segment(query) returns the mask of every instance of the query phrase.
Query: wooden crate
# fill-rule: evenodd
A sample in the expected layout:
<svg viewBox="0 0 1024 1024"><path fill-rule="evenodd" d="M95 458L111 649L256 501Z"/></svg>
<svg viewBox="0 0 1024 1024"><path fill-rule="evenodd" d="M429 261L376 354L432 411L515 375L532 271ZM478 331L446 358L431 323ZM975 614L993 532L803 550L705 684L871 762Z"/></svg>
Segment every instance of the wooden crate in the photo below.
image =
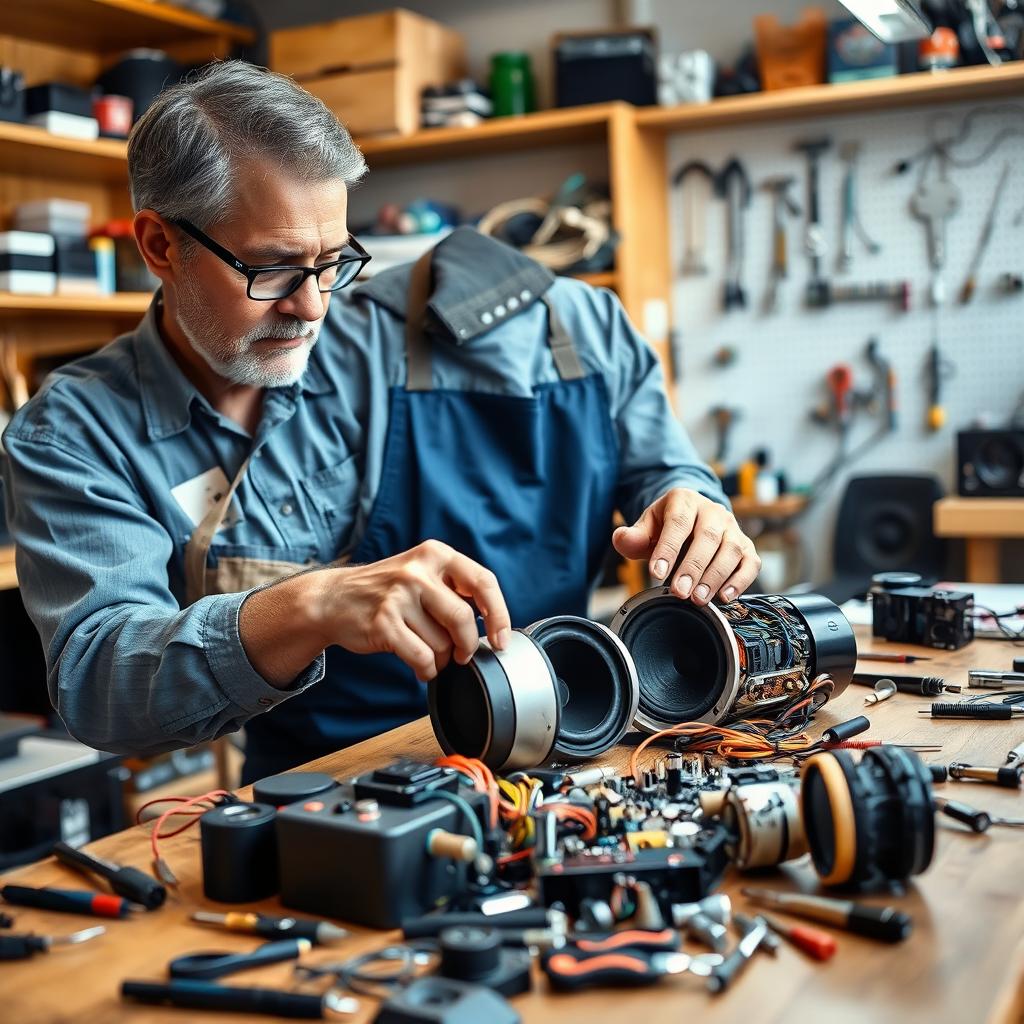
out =
<svg viewBox="0 0 1024 1024"><path fill-rule="evenodd" d="M328 106L355 136L416 132L420 125L420 92L426 86L440 84L466 76L465 42L460 34L438 22L401 9L345 19L270 33L270 62L273 70L293 77Z"/></svg>

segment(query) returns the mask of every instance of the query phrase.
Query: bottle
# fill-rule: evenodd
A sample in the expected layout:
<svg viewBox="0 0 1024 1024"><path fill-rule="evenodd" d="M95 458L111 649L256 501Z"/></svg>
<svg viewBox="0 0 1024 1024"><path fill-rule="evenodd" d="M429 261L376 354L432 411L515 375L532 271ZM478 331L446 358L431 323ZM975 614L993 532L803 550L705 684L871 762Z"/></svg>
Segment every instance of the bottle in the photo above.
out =
<svg viewBox="0 0 1024 1024"><path fill-rule="evenodd" d="M493 107L493 116L506 116L519 115L531 112L535 109L534 81L529 55L523 52L511 51L492 54L490 84Z"/></svg>

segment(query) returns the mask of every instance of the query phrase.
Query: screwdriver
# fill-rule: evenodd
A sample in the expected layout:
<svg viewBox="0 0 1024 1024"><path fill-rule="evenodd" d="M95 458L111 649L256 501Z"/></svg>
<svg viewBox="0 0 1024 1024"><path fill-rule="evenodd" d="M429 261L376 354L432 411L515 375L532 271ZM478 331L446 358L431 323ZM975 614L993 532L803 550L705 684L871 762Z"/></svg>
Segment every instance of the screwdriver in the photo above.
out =
<svg viewBox="0 0 1024 1024"><path fill-rule="evenodd" d="M144 911L145 907L120 897L104 893L50 888L37 888L15 885L0 886L0 895L9 904L61 912L113 918L122 918L133 912Z"/></svg>
<svg viewBox="0 0 1024 1024"><path fill-rule="evenodd" d="M1010 819L991 815L987 812L973 808L961 802L935 797L936 806L944 814L967 825L976 833L983 833L993 826L999 826L1013 828L1024 828L1024 819Z"/></svg>
<svg viewBox="0 0 1024 1024"><path fill-rule="evenodd" d="M96 926L62 936L52 936L29 934L10 934L0 936L0 960L17 960L30 958L39 952L48 951L51 947L78 944L92 939L104 933L106 929L102 926Z"/></svg>
<svg viewBox="0 0 1024 1024"><path fill-rule="evenodd" d="M818 961L827 961L837 952L837 941L830 935L820 930L800 925L787 925L765 914L759 915L767 924L770 930L788 941L796 948Z"/></svg>
<svg viewBox="0 0 1024 1024"><path fill-rule="evenodd" d="M56 842L53 851L55 857L62 863L83 872L94 874L106 880L115 893L150 910L158 909L166 900L167 892L164 886L139 869L132 867L124 867L77 849L63 842Z"/></svg>
<svg viewBox="0 0 1024 1024"><path fill-rule="evenodd" d="M917 655L897 653L881 652L858 652L857 656L859 660L870 660L897 663L913 663L919 661L925 661L932 660L930 657Z"/></svg>
<svg viewBox="0 0 1024 1024"><path fill-rule="evenodd" d="M240 912L218 913L199 911L192 914L193 921L220 926L227 930L237 931L269 938L286 937L305 939L316 945L331 945L349 937L349 931L328 922L286 916L280 917L265 914Z"/></svg>
<svg viewBox="0 0 1024 1024"><path fill-rule="evenodd" d="M933 703L928 711L919 711L919 715L929 715L933 718L950 718L984 720L1007 720L1024 715L1024 707L991 702L978 702L963 701L952 703Z"/></svg>
<svg viewBox="0 0 1024 1024"><path fill-rule="evenodd" d="M741 887L741 893L759 905L772 907L787 913L814 920L867 937L888 942L897 942L908 938L912 928L912 921L909 915L892 907L874 907L852 901L795 893L787 893L769 889Z"/></svg>

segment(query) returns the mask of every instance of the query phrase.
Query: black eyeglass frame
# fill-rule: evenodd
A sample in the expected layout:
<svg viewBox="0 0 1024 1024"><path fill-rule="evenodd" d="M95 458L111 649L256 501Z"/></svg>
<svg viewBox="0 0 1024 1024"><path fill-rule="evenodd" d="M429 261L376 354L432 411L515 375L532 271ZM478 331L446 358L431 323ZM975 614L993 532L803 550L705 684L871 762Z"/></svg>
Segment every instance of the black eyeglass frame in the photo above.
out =
<svg viewBox="0 0 1024 1024"><path fill-rule="evenodd" d="M304 285L308 276L316 276L319 290L323 294L342 290L358 278L360 272L372 258L353 235L349 235L346 246L354 250L357 255L340 258L318 266L309 267L290 265L250 265L245 263L186 219L174 219L170 221L193 238L230 267L247 278L247 297L255 301L278 301L291 295ZM251 295L253 284L259 273L268 272L292 271L302 275L284 295L265 298ZM348 265L359 262L359 269L352 278L336 288L319 288L321 273L332 268Z"/></svg>

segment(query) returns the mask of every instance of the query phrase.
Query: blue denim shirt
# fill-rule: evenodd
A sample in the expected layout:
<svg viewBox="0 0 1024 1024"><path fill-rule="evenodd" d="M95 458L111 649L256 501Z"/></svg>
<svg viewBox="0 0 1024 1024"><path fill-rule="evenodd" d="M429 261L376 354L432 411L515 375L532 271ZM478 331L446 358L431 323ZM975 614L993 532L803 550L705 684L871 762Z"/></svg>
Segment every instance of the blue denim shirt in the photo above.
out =
<svg viewBox="0 0 1024 1024"><path fill-rule="evenodd" d="M357 545L380 481L388 417L388 389L404 382L404 324L400 314L408 268L396 268L333 302L303 380L290 387L269 390L255 437L217 412L185 377L160 339L156 301L136 330L54 373L4 432L7 514L17 545L17 568L23 599L45 646L50 699L74 736L96 748L125 753L154 753L204 741L234 730L324 677L322 654L284 691L269 685L251 666L239 637L238 616L248 592L210 596L184 606L183 550L197 521L179 487L212 470L230 481L251 449L255 456L211 553L314 564L330 562ZM629 521L671 486L686 486L725 503L717 480L700 460L669 407L656 357L627 320L615 295L573 280L557 279L504 246L488 267L459 266L455 244L446 287L443 272L434 294L435 386L525 395L538 383L558 379L546 343L546 307L535 298L546 289L589 371L604 375L620 451L619 506Z"/></svg>

